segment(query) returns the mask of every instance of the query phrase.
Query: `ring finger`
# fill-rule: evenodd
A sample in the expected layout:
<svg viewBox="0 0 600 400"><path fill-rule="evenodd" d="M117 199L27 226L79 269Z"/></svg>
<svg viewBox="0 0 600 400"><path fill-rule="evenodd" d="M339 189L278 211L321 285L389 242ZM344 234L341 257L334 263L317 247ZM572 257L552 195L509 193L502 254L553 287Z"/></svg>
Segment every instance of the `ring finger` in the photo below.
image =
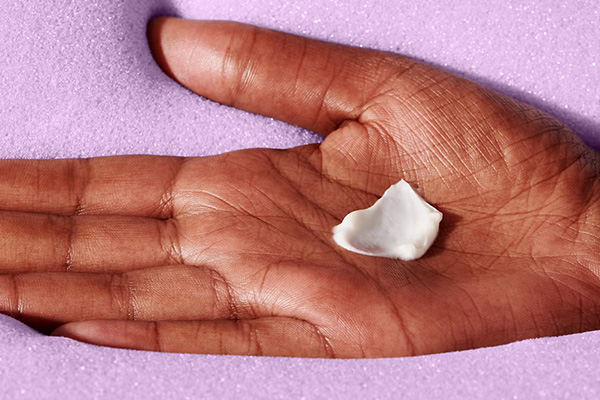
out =
<svg viewBox="0 0 600 400"><path fill-rule="evenodd" d="M63 271L102 272L120 271L169 264L177 264L185 262L178 243L178 219L163 220L154 218L119 216L79 216L13 212L0 212L0 250L0 273L21 272Z"/></svg>

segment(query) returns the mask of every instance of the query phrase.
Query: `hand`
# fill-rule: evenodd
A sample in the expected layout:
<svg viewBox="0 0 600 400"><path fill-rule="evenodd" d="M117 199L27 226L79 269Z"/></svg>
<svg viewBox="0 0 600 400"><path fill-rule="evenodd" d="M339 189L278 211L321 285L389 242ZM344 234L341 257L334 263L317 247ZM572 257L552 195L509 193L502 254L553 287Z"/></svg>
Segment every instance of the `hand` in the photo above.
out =
<svg viewBox="0 0 600 400"><path fill-rule="evenodd" d="M166 73L200 95L228 105L277 118L325 135L324 143L286 150L252 149L202 159L142 156L50 161L0 161L0 310L44 331L99 345L172 352L323 357L378 357L412 355L489 346L532 337L564 334L600 328L600 248L600 200L599 156L559 122L544 113L452 74L397 55L330 44L230 22L197 22L162 17L151 22L148 35L154 55ZM385 189L403 178L420 189L427 200L444 213L439 237L425 257L411 262L362 256L335 246L330 230L349 212L372 205Z"/></svg>

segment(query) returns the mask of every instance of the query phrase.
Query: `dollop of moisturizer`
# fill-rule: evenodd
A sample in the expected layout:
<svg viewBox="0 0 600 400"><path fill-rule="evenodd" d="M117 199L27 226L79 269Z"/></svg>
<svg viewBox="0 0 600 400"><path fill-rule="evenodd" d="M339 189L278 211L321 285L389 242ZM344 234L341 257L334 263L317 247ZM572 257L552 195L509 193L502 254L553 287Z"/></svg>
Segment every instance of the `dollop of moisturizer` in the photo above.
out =
<svg viewBox="0 0 600 400"><path fill-rule="evenodd" d="M406 181L402 180L387 189L381 198L371 207L349 213L340 224L333 228L333 239L340 246L350 251L365 255L400 259L406 261L417 259L424 255L436 238L442 218L442 213L429 204L418 195Z"/></svg>

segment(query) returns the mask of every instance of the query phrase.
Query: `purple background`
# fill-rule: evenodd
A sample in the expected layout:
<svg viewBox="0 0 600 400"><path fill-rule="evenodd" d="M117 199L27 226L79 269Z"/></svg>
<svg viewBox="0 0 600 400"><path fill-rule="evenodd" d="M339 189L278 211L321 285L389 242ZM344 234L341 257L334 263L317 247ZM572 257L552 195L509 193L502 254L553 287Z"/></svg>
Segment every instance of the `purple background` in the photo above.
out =
<svg viewBox="0 0 600 400"><path fill-rule="evenodd" d="M320 140L315 134L279 122L221 106L194 95L165 77L152 60L145 38L145 26L151 15L166 14L192 18L237 20L326 40L402 53L438 65L532 104L563 120L590 144L600 149L600 4L596 1L508 1L308 0L296 2L224 0L100 0L84 2L68 0L6 0L2 5L0 60L0 158L43 158L133 154L207 155L247 147L288 147ZM494 348L403 359L354 360L320 360L163 354L102 348L39 334L14 320L0 315L0 398L69 399L108 397L179 399L200 397L337 398L356 396L363 398L573 398L598 398L600 394L600 332L524 341Z"/></svg>

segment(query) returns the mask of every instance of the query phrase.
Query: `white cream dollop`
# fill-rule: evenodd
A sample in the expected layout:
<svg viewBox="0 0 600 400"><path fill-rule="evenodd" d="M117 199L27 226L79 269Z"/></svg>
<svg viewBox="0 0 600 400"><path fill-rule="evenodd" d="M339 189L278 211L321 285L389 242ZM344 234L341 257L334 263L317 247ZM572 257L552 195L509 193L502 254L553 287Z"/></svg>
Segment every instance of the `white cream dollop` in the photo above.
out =
<svg viewBox="0 0 600 400"><path fill-rule="evenodd" d="M406 261L417 259L424 255L436 238L442 218L442 213L429 204L418 195L406 181L402 180L387 189L381 198L372 206L366 209L353 211L346 216L341 223L333 228L333 239L340 246L350 251L365 255L400 259Z"/></svg>

